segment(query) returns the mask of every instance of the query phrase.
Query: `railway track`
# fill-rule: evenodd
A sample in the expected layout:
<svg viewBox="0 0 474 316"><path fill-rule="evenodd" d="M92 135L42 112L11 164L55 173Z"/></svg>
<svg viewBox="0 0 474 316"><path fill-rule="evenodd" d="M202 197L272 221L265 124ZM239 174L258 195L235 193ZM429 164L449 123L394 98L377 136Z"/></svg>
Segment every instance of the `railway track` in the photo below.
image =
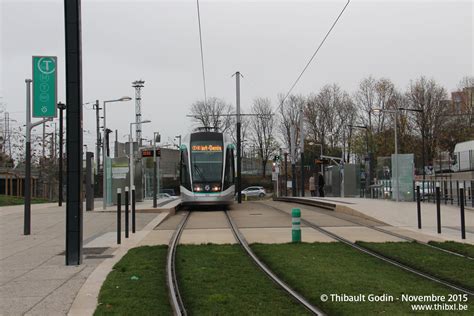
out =
<svg viewBox="0 0 474 316"><path fill-rule="evenodd" d="M176 249L183 231L190 216L190 212L188 210L179 224L174 233L170 241L168 250L167 259L166 275L170 301L174 315L187 315L187 311L179 291L178 281L177 280L175 263ZM285 292L304 307L310 312L315 315L325 315L325 313L317 307L313 305L297 292L292 289L268 268L253 252L245 239L227 211L225 210L224 212L236 240L257 266L275 283Z"/></svg>
<svg viewBox="0 0 474 316"><path fill-rule="evenodd" d="M166 276L171 306L173 310L174 315L180 316L183 315L187 315L187 312L181 296L179 290L178 283L176 275L176 268L175 261L176 249L183 230L188 219L190 214L189 210L179 224L172 237L168 248L167 259Z"/></svg>
<svg viewBox="0 0 474 316"><path fill-rule="evenodd" d="M316 315L325 315L325 313L317 307L313 305L302 296L291 288L269 269L254 253L249 246L247 242L234 222L227 211L224 211L231 227L233 233L236 239L247 254L260 269L275 283L289 295L295 300L305 307L307 310Z"/></svg>
<svg viewBox="0 0 474 316"><path fill-rule="evenodd" d="M343 218L335 214L325 213L325 215L329 216L349 222L359 226L362 226L391 236L396 237L403 240L411 242L415 242L422 245L447 253L457 256L465 258L470 260L474 260L474 258L467 255L465 255L452 251L423 242L407 236L390 231L374 225L368 225L358 222L352 220L347 218ZM314 208L321 208L320 204L312 204L309 200L308 203L303 204ZM313 210L307 208L307 210L318 212L317 210ZM289 202L289 200L282 200L282 202ZM296 203L300 203L297 200ZM324 209L326 211L329 209Z"/></svg>
<svg viewBox="0 0 474 316"><path fill-rule="evenodd" d="M307 226L312 228L331 238L347 245L359 251L369 255L404 270L412 273L429 280L443 285L452 289L469 295L474 296L474 292L468 289L462 287L443 280L427 273L423 272L411 267L391 258L385 256L379 253L352 242L344 238L321 227L320 226L302 218L301 219L301 223L303 223ZM266 207L291 216L289 213L277 207L263 203L259 203Z"/></svg>

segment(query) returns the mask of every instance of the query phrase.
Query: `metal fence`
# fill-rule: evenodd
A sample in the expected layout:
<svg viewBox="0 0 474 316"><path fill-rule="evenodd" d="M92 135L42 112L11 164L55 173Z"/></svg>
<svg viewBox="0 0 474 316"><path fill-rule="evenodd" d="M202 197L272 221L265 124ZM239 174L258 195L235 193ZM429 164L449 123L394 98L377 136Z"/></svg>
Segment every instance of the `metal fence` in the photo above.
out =
<svg viewBox="0 0 474 316"><path fill-rule="evenodd" d="M466 206L474 207L474 180L461 180L439 179L437 180L413 181L413 193L418 185L420 188L420 197L423 202L434 203L436 202L435 193L436 195L436 187L439 186L441 194L441 202L445 204L456 205L460 205L460 199L464 198L464 202ZM393 193L391 180L378 180L375 184L371 185L367 191L364 197L376 199L392 199L392 195ZM460 195L460 188L464 187L464 197ZM417 194L413 194L413 200L414 202Z"/></svg>

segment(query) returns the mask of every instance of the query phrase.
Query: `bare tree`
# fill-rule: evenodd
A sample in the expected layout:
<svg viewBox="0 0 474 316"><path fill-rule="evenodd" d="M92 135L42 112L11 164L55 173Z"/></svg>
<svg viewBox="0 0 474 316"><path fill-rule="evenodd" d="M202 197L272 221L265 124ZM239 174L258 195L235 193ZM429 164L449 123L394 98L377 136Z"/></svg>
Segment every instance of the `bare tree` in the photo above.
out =
<svg viewBox="0 0 474 316"><path fill-rule="evenodd" d="M250 120L251 134L251 140L256 145L258 152L258 156L260 157L262 166L262 177L265 177L266 171L266 166L270 156L278 150L278 144L275 139L273 133L273 129L275 124L275 120L272 109L270 99L266 98L256 98L253 103L252 112L255 116L252 116Z"/></svg>
<svg viewBox="0 0 474 316"><path fill-rule="evenodd" d="M279 105L278 111L280 115L279 133L282 138L283 142L288 149L290 148L290 132L291 126L295 126L295 138L297 144L300 136L299 129L299 123L301 110L303 109L306 101L304 97L300 95L290 95L283 103L283 95L280 94L278 97L279 101Z"/></svg>
<svg viewBox="0 0 474 316"><path fill-rule="evenodd" d="M354 123L356 119L357 113L356 109L352 100L348 93L344 91L336 84L324 86L317 95L309 95L305 110L305 114L310 137L316 142L321 143L323 150L329 146L332 152L337 147L344 147L350 136L348 126Z"/></svg>
<svg viewBox="0 0 474 316"><path fill-rule="evenodd" d="M233 106L230 104L225 102L224 100L213 97L207 99L207 102L201 101L197 101L191 105L191 113L194 122L202 127L210 129L214 129L215 131L224 132L228 131L234 123L234 115L233 117L234 111Z"/></svg>
<svg viewBox="0 0 474 316"><path fill-rule="evenodd" d="M449 111L449 107L444 101L447 96L445 89L441 86L433 79L427 79L423 76L415 81L411 81L406 96L411 107L414 109L422 110L422 113L413 114L414 122L417 130L420 131L421 136L425 141L425 151L429 162L434 157L437 141L441 135L444 123L446 122L446 115Z"/></svg>
<svg viewBox="0 0 474 316"><path fill-rule="evenodd" d="M393 108L397 92L393 83L389 79L383 78L377 80L371 76L367 77L360 82L358 91L355 94L355 102L360 112L360 118L365 125L367 125L372 132L379 133L384 130L391 119L390 114L380 111L374 114L373 109L376 108L383 110Z"/></svg>

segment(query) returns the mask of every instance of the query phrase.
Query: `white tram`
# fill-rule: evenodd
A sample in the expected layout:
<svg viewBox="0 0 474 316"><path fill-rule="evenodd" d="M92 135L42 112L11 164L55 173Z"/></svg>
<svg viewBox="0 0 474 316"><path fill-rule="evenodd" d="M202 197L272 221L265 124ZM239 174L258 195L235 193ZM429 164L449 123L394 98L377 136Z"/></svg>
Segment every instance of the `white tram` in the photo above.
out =
<svg viewBox="0 0 474 316"><path fill-rule="evenodd" d="M228 135L216 132L194 132L184 137L180 149L181 158L180 161L180 188L182 205L228 205L233 203L235 192L235 183L234 156L235 146Z"/></svg>

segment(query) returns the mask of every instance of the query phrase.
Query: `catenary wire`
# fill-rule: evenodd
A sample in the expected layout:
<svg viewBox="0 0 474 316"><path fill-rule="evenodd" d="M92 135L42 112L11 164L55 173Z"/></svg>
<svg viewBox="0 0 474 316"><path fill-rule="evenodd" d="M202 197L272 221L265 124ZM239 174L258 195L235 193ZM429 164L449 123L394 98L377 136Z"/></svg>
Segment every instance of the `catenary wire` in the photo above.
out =
<svg viewBox="0 0 474 316"><path fill-rule="evenodd" d="M283 107L284 102L290 94L301 78L315 57L323 45L333 29L346 9L349 4L351 0L348 0L347 2L337 17L328 31L307 63L299 75L290 88L281 102L279 106L279 107Z"/></svg>
<svg viewBox="0 0 474 316"><path fill-rule="evenodd" d="M204 100L205 104L207 104L207 100L206 83L205 76L204 57L203 52L202 33L201 24L200 11L199 0L197 0L197 12L198 16L199 34L200 44L201 60L202 72L203 82L204 96Z"/></svg>

